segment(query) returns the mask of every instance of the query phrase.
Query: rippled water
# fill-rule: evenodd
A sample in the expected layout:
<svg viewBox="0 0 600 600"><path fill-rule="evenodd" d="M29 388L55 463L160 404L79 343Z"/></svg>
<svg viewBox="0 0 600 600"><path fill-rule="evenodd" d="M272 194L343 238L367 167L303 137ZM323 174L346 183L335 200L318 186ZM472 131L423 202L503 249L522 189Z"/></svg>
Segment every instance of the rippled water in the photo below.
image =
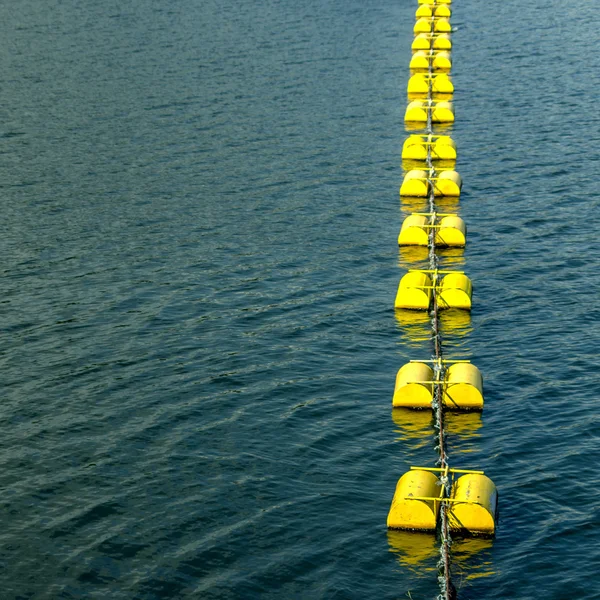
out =
<svg viewBox="0 0 600 600"><path fill-rule="evenodd" d="M437 593L435 540L429 536L386 532L385 521L397 478L412 464L431 464L435 458L430 416L391 412L395 370L408 359L428 355L427 325L394 315L393 302L399 278L417 257L398 253L396 241L401 219L399 158L415 2L221 2L192 0L91 3L25 0L0 7L2 250L2 371L5 391L0 416L2 519L0 566L3 598L403 598L430 599ZM485 413L452 417L449 424L452 464L485 469L500 489L500 520L496 540L458 541L454 547L455 582L461 599L599 599L597 528L600 513L597 389L599 202L596 192L600 116L594 103L600 75L597 7L590 0L492 3L456 0L453 6L457 165L465 183L459 209L469 228L468 248L445 259L464 268L474 282L474 311L467 321L445 317L446 348L474 360L486 379Z"/></svg>

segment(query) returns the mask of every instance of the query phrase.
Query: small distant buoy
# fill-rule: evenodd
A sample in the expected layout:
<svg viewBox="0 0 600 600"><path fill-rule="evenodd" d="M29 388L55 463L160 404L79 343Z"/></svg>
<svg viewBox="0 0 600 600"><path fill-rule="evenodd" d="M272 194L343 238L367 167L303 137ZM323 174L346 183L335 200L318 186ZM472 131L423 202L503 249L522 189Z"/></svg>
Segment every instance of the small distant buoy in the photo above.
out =
<svg viewBox="0 0 600 600"><path fill-rule="evenodd" d="M415 74L409 79L407 89L409 95L414 95L418 94L426 96L429 94L429 83L431 80L431 92L439 94L452 94L454 91L454 86L449 76L445 73L432 75L420 73Z"/></svg>
<svg viewBox="0 0 600 600"><path fill-rule="evenodd" d="M412 134L406 140L403 145L402 154L402 159L427 160L427 148L431 147L431 158L434 160L455 160L457 156L456 146L453 140L448 136L420 135Z"/></svg>
<svg viewBox="0 0 600 600"><path fill-rule="evenodd" d="M439 502L435 500L417 500L412 497L419 497L434 498L440 496L440 489L436 475L428 471L413 469L404 474L398 481L387 520L387 527L393 529L425 530L432 531L436 529Z"/></svg>
<svg viewBox="0 0 600 600"><path fill-rule="evenodd" d="M453 170L448 170L439 172L436 177L429 177L428 172L420 169L414 169L407 172L400 188L400 196L423 197L429 195L430 185L433 185L434 196L460 196L460 192L462 187L462 180L459 174Z"/></svg>
<svg viewBox="0 0 600 600"><path fill-rule="evenodd" d="M446 33L435 34L429 33L418 33L415 37L412 44L412 50L427 50L431 49L440 50L451 50L452 46L450 35Z"/></svg>
<svg viewBox="0 0 600 600"><path fill-rule="evenodd" d="M446 71L450 70L452 65L450 52L445 51L418 50L413 55L409 64L409 68L413 70L421 69L425 70L429 70L430 62L434 71Z"/></svg>
<svg viewBox="0 0 600 600"><path fill-rule="evenodd" d="M417 0L418 5L427 4L439 4L448 5L452 3L452 0Z"/></svg>
<svg viewBox="0 0 600 600"><path fill-rule="evenodd" d="M428 310L432 291L431 289L432 283L430 277L425 273L417 271L413 271L404 275L401 280L398 289L395 301L395 308L417 310Z"/></svg>
<svg viewBox="0 0 600 600"><path fill-rule="evenodd" d="M451 17L451 11L449 7L445 4L437 5L430 1L430 3L420 5L415 14L415 18L426 18L434 16L439 17Z"/></svg>
<svg viewBox="0 0 600 600"><path fill-rule="evenodd" d="M454 308L458 309L471 310L472 284L469 278L465 275L461 273L450 273L443 278L437 295L438 305L438 309L450 309Z"/></svg>
<svg viewBox="0 0 600 600"><path fill-rule="evenodd" d="M392 404L393 408L409 408L422 409L431 408L433 396L433 383L426 383L434 380L434 372L427 364L419 362L411 362L402 366L397 373Z"/></svg>
<svg viewBox="0 0 600 600"><path fill-rule="evenodd" d="M449 522L451 530L472 534L485 534L490 535L494 534L497 508L497 490L491 479L481 474L467 474L458 478L452 486L451 497L453 501L450 505L449 516Z"/></svg>
<svg viewBox="0 0 600 600"><path fill-rule="evenodd" d="M448 101L432 102L421 100L414 100L408 104L405 114L405 122L427 122L428 111L432 111L432 122L437 123L449 123L454 122L454 111L452 103Z"/></svg>
<svg viewBox="0 0 600 600"><path fill-rule="evenodd" d="M479 411L483 410L484 401L483 394L483 378L478 368L472 364L465 362L458 362L453 364L446 370L444 390L442 401L446 408L450 410L474 410Z"/></svg>

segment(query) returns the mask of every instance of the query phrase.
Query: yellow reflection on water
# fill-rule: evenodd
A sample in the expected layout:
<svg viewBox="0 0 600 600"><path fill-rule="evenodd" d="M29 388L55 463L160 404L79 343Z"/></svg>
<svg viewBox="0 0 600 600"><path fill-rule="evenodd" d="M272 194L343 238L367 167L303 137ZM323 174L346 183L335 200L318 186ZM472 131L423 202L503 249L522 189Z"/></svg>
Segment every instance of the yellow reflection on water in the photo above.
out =
<svg viewBox="0 0 600 600"><path fill-rule="evenodd" d="M429 252L427 246L399 246L399 266L407 270L410 269L419 268L428 269L428 264Z"/></svg>
<svg viewBox="0 0 600 600"><path fill-rule="evenodd" d="M411 449L419 449L429 446L432 442L432 437L434 434L434 429L433 414L431 410L418 410L403 408L394 408L392 411L392 419L394 423L398 428L395 432L399 434L398 441L410 441L411 445Z"/></svg>
<svg viewBox="0 0 600 600"><path fill-rule="evenodd" d="M402 159L401 164L402 169L407 172L411 170L427 170L426 164L423 160L413 159ZM436 160L434 165L437 170L448 170L446 169L454 170L456 165L456 159L445 159L443 160Z"/></svg>
<svg viewBox="0 0 600 600"><path fill-rule="evenodd" d="M428 212L429 206L427 198L423 197L400 196L401 207L403 211L408 213L419 212Z"/></svg>
<svg viewBox="0 0 600 600"><path fill-rule="evenodd" d="M430 317L426 311L414 311L403 309L395 309L395 317L398 324L407 338L409 342L419 345L431 339L431 328Z"/></svg>
<svg viewBox="0 0 600 600"><path fill-rule="evenodd" d="M464 255L465 249L457 247L453 248L436 247L436 252L440 260L440 269L455 269L462 270L465 264L465 260Z"/></svg>
<svg viewBox="0 0 600 600"><path fill-rule="evenodd" d="M392 530L388 530L387 534L390 551L395 554L400 565L412 569L419 567L418 572L435 570L439 553L436 541L436 537L434 533L426 533Z"/></svg>
<svg viewBox="0 0 600 600"><path fill-rule="evenodd" d="M469 311L467 311L456 309L450 309L439 312L440 331L445 339L452 337L462 337L471 333L473 329L471 322L471 315Z"/></svg>
<svg viewBox="0 0 600 600"><path fill-rule="evenodd" d="M444 419L445 428L448 436L459 436L464 438L477 437L479 431L483 425L481 412L469 412L465 413L451 412L446 412Z"/></svg>
<svg viewBox="0 0 600 600"><path fill-rule="evenodd" d="M496 574L492 560L491 553L491 549L493 545L493 539L489 538L459 538L453 537L452 550L452 559L453 571L456 579L469 580L492 576Z"/></svg>

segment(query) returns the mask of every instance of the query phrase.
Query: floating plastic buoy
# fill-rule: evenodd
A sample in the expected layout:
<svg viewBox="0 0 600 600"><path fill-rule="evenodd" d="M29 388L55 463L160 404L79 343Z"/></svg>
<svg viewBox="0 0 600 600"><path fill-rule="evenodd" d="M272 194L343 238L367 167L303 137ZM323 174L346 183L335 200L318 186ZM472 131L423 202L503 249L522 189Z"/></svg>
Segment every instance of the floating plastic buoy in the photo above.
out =
<svg viewBox="0 0 600 600"><path fill-rule="evenodd" d="M415 271L404 275L401 280L398 289L395 301L395 308L400 308L416 310L428 310L430 302L432 281L426 273Z"/></svg>
<svg viewBox="0 0 600 600"><path fill-rule="evenodd" d="M452 46L450 35L446 33L433 34L431 33L420 33L415 36L412 45L412 50L427 50L431 49L440 50L451 50Z"/></svg>
<svg viewBox="0 0 600 600"><path fill-rule="evenodd" d="M436 232L435 242L437 246L450 247L464 247L466 244L466 234L467 232L466 225L463 219L457 216L453 215L451 216L444 216L441 220L438 228Z"/></svg>
<svg viewBox="0 0 600 600"><path fill-rule="evenodd" d="M462 186L462 180L458 172L451 170L445 170L438 173L436 178L434 179L435 195L438 196L459 196Z"/></svg>
<svg viewBox="0 0 600 600"><path fill-rule="evenodd" d="M457 155L455 142L448 136L422 135L411 134L406 140L403 145L402 154L402 159L427 160L427 148L430 147L430 152L432 160L455 160Z"/></svg>
<svg viewBox="0 0 600 600"><path fill-rule="evenodd" d="M459 196L462 185L462 180L459 174L455 171L451 170L441 171L434 177L430 177L427 171L418 169L414 169L407 172L400 189L400 195L416 197L425 196L429 194L430 185L433 185L434 193L435 196Z"/></svg>
<svg viewBox="0 0 600 600"><path fill-rule="evenodd" d="M449 308L453 308L471 310L472 284L470 280L466 275L459 273L450 273L443 278L437 295L438 304L438 308L442 309Z"/></svg>
<svg viewBox="0 0 600 600"><path fill-rule="evenodd" d="M409 95L421 94L426 96L430 93L429 84L431 80L431 92L435 93L452 94L454 91L454 86L448 75L444 73L435 75L431 75L423 73L418 73L409 78L407 89Z"/></svg>
<svg viewBox="0 0 600 600"><path fill-rule="evenodd" d="M494 534L497 506L497 491L495 485L487 476L480 474L467 474L458 478L452 486L451 497L453 501L450 505L449 516L449 522L451 530L474 534Z"/></svg>
<svg viewBox="0 0 600 600"><path fill-rule="evenodd" d="M430 63L434 71L442 70L446 71L450 70L452 65L450 52L444 51L418 50L418 51L414 53L409 64L409 68L414 70L421 69L429 69Z"/></svg>
<svg viewBox="0 0 600 600"><path fill-rule="evenodd" d="M439 502L432 500L415 500L410 497L421 497L434 498L440 496L440 488L437 484L438 478L431 472L414 469L407 472L398 481L387 520L387 528L398 529L423 530L431 531L436 529L437 517L439 509Z"/></svg>
<svg viewBox="0 0 600 600"><path fill-rule="evenodd" d="M424 197L428 196L429 191L428 172L424 170L414 169L407 172L400 188L400 196Z"/></svg>
<svg viewBox="0 0 600 600"><path fill-rule="evenodd" d="M405 122L427 122L428 112L432 111L432 122L437 123L449 123L454 122L454 112L452 103L448 101L433 102L425 100L414 100L408 104L405 114Z"/></svg>
<svg viewBox="0 0 600 600"><path fill-rule="evenodd" d="M415 14L415 18L426 18L434 16L439 17L451 17L451 11L449 7L445 4L437 5L433 3L427 4L421 4L417 10Z"/></svg>
<svg viewBox="0 0 600 600"><path fill-rule="evenodd" d="M436 226L435 242L437 246L446 247L464 247L466 243L466 225L462 218L455 215L443 216ZM428 246L429 242L429 231L431 224L424 214L413 214L405 218L398 239L399 246Z"/></svg>
<svg viewBox="0 0 600 600"><path fill-rule="evenodd" d="M397 373L392 404L393 408L431 408L431 404L433 396L433 384L428 382L432 382L434 378L434 372L427 364L419 362L410 362L401 367Z"/></svg>
<svg viewBox="0 0 600 600"><path fill-rule="evenodd" d="M483 394L483 378L478 368L470 363L457 362L453 364L446 370L444 391L442 400L444 405L451 410L475 410L479 411L483 410L484 401Z"/></svg>
<svg viewBox="0 0 600 600"><path fill-rule="evenodd" d="M419 5L425 4L429 4L429 5L433 4L438 5L448 5L452 3L452 0L416 0Z"/></svg>
<svg viewBox="0 0 600 600"><path fill-rule="evenodd" d="M415 34L431 32L444 33L448 33L452 31L452 28L449 20L444 17L433 17L429 18L419 18L416 22L413 30Z"/></svg>

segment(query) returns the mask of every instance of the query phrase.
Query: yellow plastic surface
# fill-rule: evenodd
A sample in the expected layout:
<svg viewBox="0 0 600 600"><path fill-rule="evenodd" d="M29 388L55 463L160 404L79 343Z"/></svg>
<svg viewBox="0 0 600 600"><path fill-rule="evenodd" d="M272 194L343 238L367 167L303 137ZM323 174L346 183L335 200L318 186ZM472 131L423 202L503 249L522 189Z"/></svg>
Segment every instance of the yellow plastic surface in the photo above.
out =
<svg viewBox="0 0 600 600"><path fill-rule="evenodd" d="M402 159L426 160L427 156L427 144L431 143L431 157L435 160L456 160L456 147L454 141L448 136L416 135L414 134L409 136L403 144L402 155Z"/></svg>
<svg viewBox="0 0 600 600"><path fill-rule="evenodd" d="M452 3L452 0L434 0L434 2L431 1L433 0L417 0L418 5L427 4L448 5Z"/></svg>
<svg viewBox="0 0 600 600"><path fill-rule="evenodd" d="M497 491L495 485L487 476L478 474L466 474L457 479L452 487L451 498L461 502L450 503L449 518L450 528L454 531L460 531L475 534L493 534L495 530L495 523L497 503Z"/></svg>
<svg viewBox="0 0 600 600"><path fill-rule="evenodd" d="M462 180L459 174L453 170L446 170L437 174L436 180L434 186L436 196L460 196L460 192L462 187Z"/></svg>
<svg viewBox="0 0 600 600"><path fill-rule="evenodd" d="M446 372L446 384L444 387L443 402L446 407L451 410L483 410L484 401L483 394L483 379L479 369L470 363L455 363L448 368Z"/></svg>
<svg viewBox="0 0 600 600"><path fill-rule="evenodd" d="M432 32L434 27L434 23L433 19L429 18L419 18L416 22L413 29L414 33L423 33Z"/></svg>
<svg viewBox="0 0 600 600"><path fill-rule="evenodd" d="M471 310L472 285L471 281L466 275L457 273L452 273L445 276L442 280L439 292L437 296L438 300L438 306L440 309L449 308L454 308Z"/></svg>
<svg viewBox="0 0 600 600"><path fill-rule="evenodd" d="M433 3L426 4L421 4L417 9L415 16L417 18L426 18L434 16L439 17L451 17L451 11L449 7L445 5L436 5Z"/></svg>
<svg viewBox="0 0 600 600"><path fill-rule="evenodd" d="M440 226L436 232L436 245L448 247L464 247L466 244L466 225L463 219L457 216L447 216L442 218L439 224Z"/></svg>
<svg viewBox="0 0 600 600"><path fill-rule="evenodd" d="M425 497L439 497L440 492L436 475L428 471L410 470L401 477L398 482L387 519L387 527L393 529L430 530L436 530L437 517L440 503L433 501L412 500L410 496Z"/></svg>
<svg viewBox="0 0 600 600"><path fill-rule="evenodd" d="M440 18L434 18L434 31L442 33L451 33L452 29L450 22L447 18L442 17Z"/></svg>
<svg viewBox="0 0 600 600"><path fill-rule="evenodd" d="M445 33L433 34L424 32L416 35L413 41L412 46L412 51L433 49L438 50L451 50L452 46L450 35Z"/></svg>
<svg viewBox="0 0 600 600"><path fill-rule="evenodd" d="M392 404L393 408L417 408L421 409L430 408L433 396L433 384L417 383L419 382L432 381L434 377L434 372L426 363L412 362L406 364L400 368L397 374Z"/></svg>
<svg viewBox="0 0 600 600"><path fill-rule="evenodd" d="M444 73L435 75L432 77L428 74L422 73L418 73L409 78L407 89L409 95L414 95L419 94L427 96L429 92L429 81L431 78L431 91L434 93L452 94L454 91L454 87L452 82L448 75Z"/></svg>
<svg viewBox="0 0 600 600"><path fill-rule="evenodd" d="M413 55L409 64L409 68L413 70L429 70L430 61L434 72L443 71L449 71L452 66L450 52L444 51L418 50Z"/></svg>
<svg viewBox="0 0 600 600"><path fill-rule="evenodd" d="M451 57L450 53L446 51L439 51L434 55L433 64L433 70L450 70L452 66Z"/></svg>
<svg viewBox="0 0 600 600"><path fill-rule="evenodd" d="M442 33L433 37L433 46L432 44L433 49L446 50L451 50L452 46L450 35L446 33Z"/></svg>
<svg viewBox="0 0 600 600"><path fill-rule="evenodd" d="M395 308L400 308L416 310L428 310L430 302L431 292L430 286L432 285L430 277L426 273L418 272L410 272L402 277L398 289L395 301Z"/></svg>
<svg viewBox="0 0 600 600"><path fill-rule="evenodd" d="M429 236L427 226L428 220L425 216L419 215L409 215L403 222L398 239L398 244L402 246L404 245L415 246L427 246Z"/></svg>
<svg viewBox="0 0 600 600"><path fill-rule="evenodd" d="M405 122L427 122L427 103L421 100L416 100L409 103L406 110L405 115Z"/></svg>
<svg viewBox="0 0 600 600"><path fill-rule="evenodd" d="M400 189L400 196L424 197L428 196L429 184L427 179L428 175L427 171L415 169L408 172L405 176Z"/></svg>
<svg viewBox="0 0 600 600"><path fill-rule="evenodd" d="M443 101L435 104L434 109L432 115L432 122L437 123L449 123L454 122L454 113L453 104L448 101Z"/></svg>

